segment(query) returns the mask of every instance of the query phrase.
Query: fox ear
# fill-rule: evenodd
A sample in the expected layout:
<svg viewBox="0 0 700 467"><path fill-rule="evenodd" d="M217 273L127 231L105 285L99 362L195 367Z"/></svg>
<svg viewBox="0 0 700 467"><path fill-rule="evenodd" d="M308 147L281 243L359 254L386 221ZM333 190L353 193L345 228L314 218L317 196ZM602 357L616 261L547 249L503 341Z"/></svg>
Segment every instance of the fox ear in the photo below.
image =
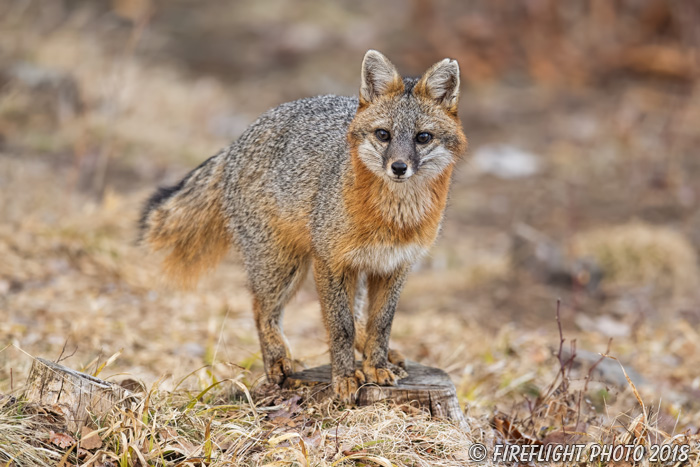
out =
<svg viewBox="0 0 700 467"><path fill-rule="evenodd" d="M388 93L399 92L403 92L404 88L403 82L398 72L392 63L382 54L375 50L368 50L365 55L362 64L362 71L360 93L360 103L363 105L369 104L377 98Z"/></svg>
<svg viewBox="0 0 700 467"><path fill-rule="evenodd" d="M432 66L421 78L414 88L417 94L422 94L436 101L445 107L449 112L456 113L459 96L460 76L458 61L446 58Z"/></svg>

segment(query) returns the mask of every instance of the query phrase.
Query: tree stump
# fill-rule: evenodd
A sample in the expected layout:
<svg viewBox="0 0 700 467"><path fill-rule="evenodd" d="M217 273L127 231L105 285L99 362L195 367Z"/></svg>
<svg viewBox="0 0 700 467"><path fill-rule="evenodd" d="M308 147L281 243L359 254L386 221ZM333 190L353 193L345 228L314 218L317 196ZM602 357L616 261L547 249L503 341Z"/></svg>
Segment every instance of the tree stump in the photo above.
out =
<svg viewBox="0 0 700 467"><path fill-rule="evenodd" d="M428 367L408 360L406 368L409 376L399 381L396 386L380 386L372 384L363 385L359 390L357 396L357 406L366 406L382 401L389 401L399 405L410 405L428 411L432 417L454 420L463 428L467 429L466 420L458 402L455 387L450 378L442 369ZM318 389L313 397L322 399L332 397L332 391L330 387L331 377L331 365L324 365L292 374L285 382L285 386L291 389L306 387Z"/></svg>
<svg viewBox="0 0 700 467"><path fill-rule="evenodd" d="M84 426L89 418L90 414L100 417L108 413L117 406L126 408L136 401L135 396L129 391L116 384L105 381L41 358L35 358L27 382L27 386L24 397L29 401L39 404L49 406L60 411L65 416L67 431L76 432Z"/></svg>

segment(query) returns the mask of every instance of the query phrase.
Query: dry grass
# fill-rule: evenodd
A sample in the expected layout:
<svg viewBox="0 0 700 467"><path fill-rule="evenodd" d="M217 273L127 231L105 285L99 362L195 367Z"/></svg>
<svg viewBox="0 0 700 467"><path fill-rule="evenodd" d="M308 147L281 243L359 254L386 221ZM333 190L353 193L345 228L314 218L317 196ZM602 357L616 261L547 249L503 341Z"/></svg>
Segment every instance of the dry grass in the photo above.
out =
<svg viewBox="0 0 700 467"><path fill-rule="evenodd" d="M316 402L303 391L299 394L264 385L248 389L243 383L245 371L230 379L219 380L210 372L213 383L200 392L160 390L157 383L139 395L140 401L126 409L116 409L102 417L93 417L81 436L65 432L61 415L48 407L40 407L8 396L0 400L0 459L8 465L161 466L289 465L310 466L374 465L385 466L460 466L470 463L469 448L475 442L483 443L492 453L496 444L585 444L587 453L592 444L688 445L687 460L679 465L696 465L700 457L700 435L668 429L653 406L613 416L599 414L587 399L582 401L584 388L572 389L571 369L563 359L562 365L548 392L532 402L526 417L498 412L493 416L477 418L467 416L468 430L430 417L414 408L379 404L369 407L347 409L328 402ZM644 408L644 402L631 381L632 396ZM645 465L667 465L663 461ZM582 465L599 465L583 461Z"/></svg>
<svg viewBox="0 0 700 467"><path fill-rule="evenodd" d="M107 460L117 465L355 465L360 461L381 465L459 465L466 460L466 450L472 437L449 423L433 420L421 413L408 413L379 405L360 409L339 409L327 404L297 406L294 399L286 399L279 393L274 399L282 404L264 405L273 401L269 397L254 406L250 405L243 394L232 391L236 386L230 381L224 381L198 399L191 393L167 393L151 390L146 400L131 412L116 412L94 422L102 442L102 447L67 455L69 462L84 465L106 465ZM13 460L18 465L43 465L60 460L70 448L55 445L50 433L59 429L31 406L6 403L0 414L0 424L7 428L1 435L8 450L1 454L5 460ZM286 408L285 416L275 415Z"/></svg>
<svg viewBox="0 0 700 467"><path fill-rule="evenodd" d="M591 257L597 260L606 275L607 283L610 287L621 289L635 287L642 287L652 288L654 293L682 297L686 297L698 288L700 277L695 249L685 236L673 229L636 222L634 223L605 227L577 234L572 240L572 250L577 257Z"/></svg>

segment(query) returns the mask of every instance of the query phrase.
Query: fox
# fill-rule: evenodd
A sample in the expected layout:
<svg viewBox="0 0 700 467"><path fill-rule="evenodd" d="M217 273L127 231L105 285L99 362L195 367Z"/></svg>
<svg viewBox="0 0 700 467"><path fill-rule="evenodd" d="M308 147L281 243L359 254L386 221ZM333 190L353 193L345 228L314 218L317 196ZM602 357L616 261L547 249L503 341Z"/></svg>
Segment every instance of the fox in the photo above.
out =
<svg viewBox="0 0 700 467"><path fill-rule="evenodd" d="M364 384L391 386L407 376L405 356L388 346L398 300L410 269L435 243L444 217L453 170L468 145L458 114L460 75L458 61L447 58L433 65L420 78L404 78L382 53L369 49L362 60L359 96L353 97L326 95L287 102L262 114L236 141L198 166L173 186L158 189L145 204L140 222L141 238L151 251L164 251L163 267L166 275L184 286L193 286L204 272L213 268L232 247L240 252L247 277L265 373L269 382L281 385L294 371L294 363L281 323L285 307L312 269L328 340L331 365L331 387L335 397L346 404L355 404L358 389ZM361 362L356 362L355 350L361 355Z"/></svg>

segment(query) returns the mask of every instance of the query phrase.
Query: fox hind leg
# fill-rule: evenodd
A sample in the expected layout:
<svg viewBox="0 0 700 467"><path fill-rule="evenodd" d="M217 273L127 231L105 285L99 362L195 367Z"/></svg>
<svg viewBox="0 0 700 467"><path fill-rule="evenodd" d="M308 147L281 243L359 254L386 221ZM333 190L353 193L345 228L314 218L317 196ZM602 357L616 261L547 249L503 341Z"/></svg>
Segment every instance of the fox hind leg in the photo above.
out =
<svg viewBox="0 0 700 467"><path fill-rule="evenodd" d="M356 351L362 355L366 340L366 332L367 314L366 310L367 300L367 278L365 273L359 273L357 280L355 292L352 304L352 309L355 326L355 337L354 346Z"/></svg>
<svg viewBox="0 0 700 467"><path fill-rule="evenodd" d="M389 348L388 355L388 361L392 364L397 366L405 370L406 368L406 358L400 351L393 349Z"/></svg>
<svg viewBox="0 0 700 467"><path fill-rule="evenodd" d="M368 334L367 325L368 287L366 274L360 273L358 277L353 304L353 313L355 324L355 349L361 356L364 352ZM387 357L389 363L406 370L406 358L402 353L395 349L389 348ZM399 371L400 374L405 374Z"/></svg>
<svg viewBox="0 0 700 467"><path fill-rule="evenodd" d="M293 362L287 341L283 333L281 320L283 316L284 307L297 291L303 280L308 270L309 262L307 258L293 255L282 255L278 254L273 258L266 258L267 261L254 261L254 269L249 269L249 278L253 295L253 305L256 325L260 343L265 371L269 381L280 385L293 371ZM284 257L284 261L279 260Z"/></svg>

